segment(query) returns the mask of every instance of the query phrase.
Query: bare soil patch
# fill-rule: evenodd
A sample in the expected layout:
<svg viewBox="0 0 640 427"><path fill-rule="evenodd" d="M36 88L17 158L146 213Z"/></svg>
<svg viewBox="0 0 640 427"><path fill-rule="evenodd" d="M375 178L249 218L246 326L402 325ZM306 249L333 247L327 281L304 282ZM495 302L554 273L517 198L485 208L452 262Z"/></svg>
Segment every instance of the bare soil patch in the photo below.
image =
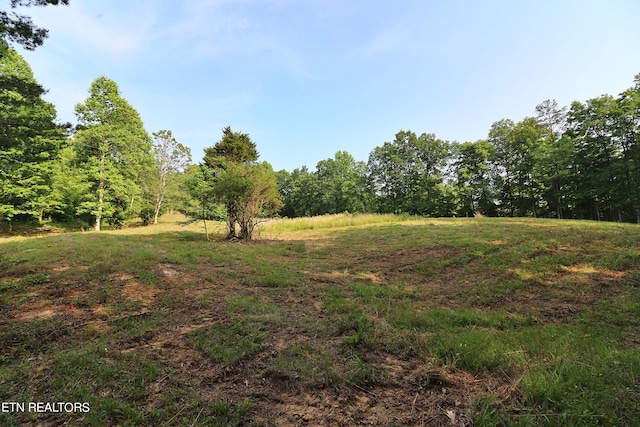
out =
<svg viewBox="0 0 640 427"><path fill-rule="evenodd" d="M135 301L139 301L145 307L152 306L156 302L157 296L157 290L153 289L148 285L143 284L137 281L131 279L123 286L122 291L123 296L128 299Z"/></svg>

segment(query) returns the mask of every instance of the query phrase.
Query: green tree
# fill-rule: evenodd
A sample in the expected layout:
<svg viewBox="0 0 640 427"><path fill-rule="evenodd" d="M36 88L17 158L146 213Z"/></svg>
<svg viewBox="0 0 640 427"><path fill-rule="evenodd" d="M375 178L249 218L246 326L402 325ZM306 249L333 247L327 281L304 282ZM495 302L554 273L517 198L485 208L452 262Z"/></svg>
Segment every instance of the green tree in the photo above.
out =
<svg viewBox="0 0 640 427"><path fill-rule="evenodd" d="M276 176L270 164L266 162L250 164L246 164L231 162L216 175L214 183L214 197L228 207L233 205L233 214L239 226L239 233L236 237L235 230L229 230L229 238L237 237L241 239L251 240L259 217L264 213L275 213L281 206L280 196L277 187Z"/></svg>
<svg viewBox="0 0 640 427"><path fill-rule="evenodd" d="M491 186L489 171L489 162L494 156L494 147L486 140L481 140L474 142L468 142L454 145L453 150L454 156L453 167L458 196L461 204L459 213L465 216L472 216L478 213L485 215L495 215L496 213L493 190Z"/></svg>
<svg viewBox="0 0 640 427"><path fill-rule="evenodd" d="M638 143L640 132L640 77L636 75L635 86L625 91L616 98L610 95L603 95L583 103L573 102L568 117L568 128L566 134L572 143L575 151L574 171L572 176L575 183L576 212L579 217L601 220L634 221L640 223L640 150Z"/></svg>
<svg viewBox="0 0 640 427"><path fill-rule="evenodd" d="M58 161L54 162L53 173L52 196L55 201L55 208L52 213L55 217L68 223L78 219L86 224L93 219L87 214L78 215L78 209L90 191L92 185L87 179L85 171L80 165L76 158L77 154L74 146L70 145L62 148Z"/></svg>
<svg viewBox="0 0 640 427"><path fill-rule="evenodd" d="M281 208L279 213L284 216L290 217L294 216L287 213L287 198L291 195L293 191L294 185L291 173L284 169L282 169L276 172L276 178L277 186L283 205Z"/></svg>
<svg viewBox="0 0 640 427"><path fill-rule="evenodd" d="M166 210L179 212L190 218L197 220L204 220L227 221L225 206L217 201L212 196L211 180L206 180L203 171L209 170L206 166L190 164L186 167L184 171L175 175L175 191L171 192L168 199L163 203Z"/></svg>
<svg viewBox="0 0 640 427"><path fill-rule="evenodd" d="M0 220L9 220L19 214L41 219L43 214L54 209L54 201L51 195L51 180L53 167L60 149L65 139L62 127L55 123L56 113L54 106L41 98L44 92L37 83L27 62L15 50L7 50L4 56L0 57L0 144Z"/></svg>
<svg viewBox="0 0 640 427"><path fill-rule="evenodd" d="M212 169L223 169L230 163L246 164L257 161L259 155L256 145L246 133L232 131L231 127L229 125L223 129L223 137L213 147L205 148L204 163Z"/></svg>
<svg viewBox="0 0 640 427"><path fill-rule="evenodd" d="M582 218L602 220L611 220L617 217L615 210L620 207L620 191L624 192L623 183L620 179L619 168L620 164L618 160L621 152L618 141L613 134L614 115L617 107L615 98L609 95L604 95L600 97L588 100L584 103L574 102L569 112L567 133L573 143L575 151L575 161L573 177L576 189L575 194L577 215Z"/></svg>
<svg viewBox="0 0 640 427"><path fill-rule="evenodd" d="M512 216L523 216L531 214L537 217L539 212L540 187L538 179L534 174L535 154L542 140L542 129L535 118L526 118L516 124L507 118L494 123L490 131L488 140L494 148L495 155L493 161L492 169L494 184L500 192L500 200L504 212Z"/></svg>
<svg viewBox="0 0 640 427"><path fill-rule="evenodd" d="M443 212L438 207L444 196L442 189L442 171L449 156L450 144L437 138L432 134L424 133L418 137L413 131L401 131L396 134L394 142L386 142L380 147L375 147L369 156L368 165L368 175L379 204L378 210L382 212L407 212L413 214L421 214L432 215Z"/></svg>
<svg viewBox="0 0 640 427"><path fill-rule="evenodd" d="M5 48L15 42L28 50L32 50L41 45L42 45L48 34L47 30L36 26L32 21L30 17L12 12L0 11L0 58L7 50L2 50L3 44ZM18 6L27 7L36 6L59 5L59 4L68 5L69 0L11 0L11 8L14 9Z"/></svg>
<svg viewBox="0 0 640 427"><path fill-rule="evenodd" d="M259 155L256 145L246 133L232 131L231 127L227 126L223 130L222 138L212 147L205 148L204 164L212 170L207 174L216 178L218 174L235 164L242 165L249 165L257 161ZM227 209L228 238L236 237L236 228L242 207L240 194L237 193L241 190L241 185L230 185L234 183L229 182L229 191L234 193L234 195L227 195L216 192L221 198ZM220 185L214 185L216 189L220 190ZM214 183L219 180L214 179Z"/></svg>
<svg viewBox="0 0 640 427"><path fill-rule="evenodd" d="M79 128L74 139L77 163L84 169L87 181L92 183L92 190L79 207L79 212L90 213L95 219L95 230L100 231L103 218L107 218L114 222L121 221L127 210L131 210L135 197L139 195L141 190L136 178L141 170L150 166L153 160L151 156L151 140L144 128L141 118L135 109L121 96L119 88L115 82L103 76L98 78L93 82L89 91L89 96L83 104L77 104L75 110L79 123Z"/></svg>
<svg viewBox="0 0 640 427"><path fill-rule="evenodd" d="M337 151L333 159L320 160L315 168L320 191L320 200L322 208L319 214L348 212L362 212L366 211L367 189L366 162L357 162L347 151Z"/></svg>
<svg viewBox="0 0 640 427"><path fill-rule="evenodd" d="M56 112L53 106L40 97L45 91L35 80L29 65L11 48L15 43L30 51L42 44L47 35L47 30L35 26L29 17L12 12L0 10L0 110L0 216L0 220L9 219L22 214L41 217L45 212L55 210L53 198L49 196L52 161L62 136L62 131L54 124ZM10 0L11 9L21 6L25 7L68 4L68 0Z"/></svg>
<svg viewBox="0 0 640 427"><path fill-rule="evenodd" d="M634 77L634 86L621 93L617 99L617 107L614 113L615 124L614 131L614 136L619 140L622 166L620 171L623 175L624 188L626 193L624 198L628 204L629 220L633 220L640 225L640 73Z"/></svg>
<svg viewBox="0 0 640 427"><path fill-rule="evenodd" d="M182 178L182 186L187 196L182 201L182 212L189 217L203 220L207 241L209 237L206 221L211 219L218 220L227 220L227 214L226 207L215 198L213 184L213 172L209 167L204 164L198 165L191 165L187 167Z"/></svg>
<svg viewBox="0 0 640 427"><path fill-rule="evenodd" d="M283 171L279 172L278 178L278 184L283 203L281 214L287 217L301 217L318 215L322 213L323 209L321 202L321 196L322 192L321 183L316 173L310 171L306 166L292 170L294 171L290 173Z"/></svg>
<svg viewBox="0 0 640 427"><path fill-rule="evenodd" d="M547 100L536 106L536 119L541 129L541 140L534 154L534 175L538 178L543 198L550 211L555 212L554 216L561 219L565 216L565 211L569 208L572 198L572 190L570 178L570 173L575 155L570 139L563 135L566 129L567 107L560 108L555 100Z"/></svg>
<svg viewBox="0 0 640 427"><path fill-rule="evenodd" d="M169 191L176 188L178 174L182 172L191 162L191 156L190 149L177 141L169 130L161 130L153 134L154 141L153 146L153 154L155 161L153 192L155 197L153 216L153 224L157 224L161 209L166 196Z"/></svg>
<svg viewBox="0 0 640 427"><path fill-rule="evenodd" d="M248 134L232 131L230 127L225 127L223 131L223 135L220 141L213 146L205 149L204 163L206 179L211 179L213 197L226 206L228 221L228 238L238 237L242 239L251 239L257 219L265 210L275 212L281 205L280 197L278 190L276 174L268 163L256 163L259 156L255 143L250 139ZM236 235L236 223L240 228L240 234Z"/></svg>

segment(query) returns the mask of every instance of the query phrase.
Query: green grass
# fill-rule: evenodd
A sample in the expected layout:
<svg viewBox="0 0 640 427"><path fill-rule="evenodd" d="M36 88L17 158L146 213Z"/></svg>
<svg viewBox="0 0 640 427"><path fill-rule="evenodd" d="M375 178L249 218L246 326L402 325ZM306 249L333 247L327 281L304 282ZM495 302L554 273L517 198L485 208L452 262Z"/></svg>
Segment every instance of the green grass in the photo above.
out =
<svg viewBox="0 0 640 427"><path fill-rule="evenodd" d="M519 426L634 425L640 414L640 227L624 224L526 219L428 219L388 215L337 215L266 223L255 243L226 243L222 224L209 224L218 237L208 243L199 223L183 226L171 221L152 227L109 231L0 238L0 401L77 401L91 404L90 414L0 414L0 424L135 425L278 425L322 418L345 424L357 421L374 425L450 425L445 407L466 424ZM339 410L322 402L339 402Z"/></svg>
<svg viewBox="0 0 640 427"><path fill-rule="evenodd" d="M212 359L217 362L221 362L227 364L233 364L244 358L252 356L262 350L267 334L263 327L256 322L244 321L239 322L223 324L202 328L195 331L190 335L188 341L193 347Z"/></svg>
<svg viewBox="0 0 640 427"><path fill-rule="evenodd" d="M337 386L340 382L338 375L335 371L334 362L331 355L311 343L307 342L305 343L293 344L285 348L276 356L272 366L268 368L263 372L263 376L267 378L274 377L284 378L286 382L303 382L305 386L314 389Z"/></svg>

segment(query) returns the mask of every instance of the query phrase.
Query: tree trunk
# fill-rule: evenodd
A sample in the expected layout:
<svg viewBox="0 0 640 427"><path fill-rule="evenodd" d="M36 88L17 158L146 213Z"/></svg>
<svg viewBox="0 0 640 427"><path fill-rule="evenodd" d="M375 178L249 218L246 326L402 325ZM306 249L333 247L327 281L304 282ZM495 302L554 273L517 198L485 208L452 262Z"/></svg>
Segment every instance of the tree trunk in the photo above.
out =
<svg viewBox="0 0 640 427"><path fill-rule="evenodd" d="M159 187L157 195L154 216L154 220L153 224L157 225L158 221L159 213L160 212L166 187L166 175L165 171L166 165L166 149L163 153L161 162L159 170L160 170L159 179L158 183Z"/></svg>
<svg viewBox="0 0 640 427"><path fill-rule="evenodd" d="M104 181L101 179L99 183L99 195L97 211L96 218L95 227L95 231L101 231L101 223L103 207L104 195Z"/></svg>
<svg viewBox="0 0 640 427"><path fill-rule="evenodd" d="M228 233L227 238L230 239L236 237L236 232L235 228L236 220L235 216L233 213L229 213L228 220Z"/></svg>
<svg viewBox="0 0 640 427"><path fill-rule="evenodd" d="M231 204L227 204L228 222L228 234L227 238L229 239L237 237L236 232L236 222L239 220L236 207Z"/></svg>
<svg viewBox="0 0 640 427"><path fill-rule="evenodd" d="M206 210L205 208L206 206L204 198L202 201L202 216L205 232L206 238L208 242L210 240L206 222Z"/></svg>
<svg viewBox="0 0 640 427"><path fill-rule="evenodd" d="M161 194L157 194L156 205L155 203L154 219L153 224L156 225L158 224L158 220L159 214L161 208L162 200L162 196Z"/></svg>
<svg viewBox="0 0 640 427"><path fill-rule="evenodd" d="M103 151L101 156L100 163L99 180L98 191L99 195L95 226L95 231L101 231L101 222L103 209L104 199L105 186L104 175L104 171L106 159L106 152Z"/></svg>

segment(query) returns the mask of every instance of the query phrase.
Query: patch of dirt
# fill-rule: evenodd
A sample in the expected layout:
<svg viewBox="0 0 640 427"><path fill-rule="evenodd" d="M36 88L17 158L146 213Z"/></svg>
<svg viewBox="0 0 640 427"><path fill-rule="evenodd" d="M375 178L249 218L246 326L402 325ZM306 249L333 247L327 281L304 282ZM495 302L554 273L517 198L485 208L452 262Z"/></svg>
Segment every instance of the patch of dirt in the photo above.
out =
<svg viewBox="0 0 640 427"><path fill-rule="evenodd" d="M14 319L26 321L49 319L57 316L72 317L80 317L85 314L83 310L72 304L54 304L48 300L41 300L23 304L18 312L13 315Z"/></svg>
<svg viewBox="0 0 640 427"><path fill-rule="evenodd" d="M501 393L506 400L516 397L514 386L498 389L505 379L477 378L465 372L446 373L429 367L421 360L402 360L386 355L380 367L387 371L387 379L371 386L361 386L353 384L348 390L340 391L329 389L306 389L291 391L283 391L264 403L273 405L276 425L286 427L305 425L353 426L358 425L380 426L395 425L420 426L467 426L472 424L468 416L472 397L475 393ZM293 381L285 377L278 381ZM252 382L248 381L248 387L252 388Z"/></svg>
<svg viewBox="0 0 640 427"><path fill-rule="evenodd" d="M34 320L49 319L55 316L56 312L50 308L44 308L42 309L34 309L21 312L15 316L16 319L23 320Z"/></svg>
<svg viewBox="0 0 640 427"><path fill-rule="evenodd" d="M135 277L134 275L126 272L116 272L118 273L114 273L109 276L111 280L124 281L122 282L134 279Z"/></svg>
<svg viewBox="0 0 640 427"><path fill-rule="evenodd" d="M381 284L385 283L385 281L384 276L380 273L360 273L356 275L358 277L365 280L369 281L372 283L377 284Z"/></svg>
<svg viewBox="0 0 640 427"><path fill-rule="evenodd" d="M98 306L94 306L92 309L93 314L95 314L99 316L103 316L111 314L110 313L109 307L102 305L96 305Z"/></svg>
<svg viewBox="0 0 640 427"><path fill-rule="evenodd" d="M149 286L141 283L134 280L130 280L122 287L122 294L125 298L136 301L140 302L144 307L152 306L155 302L157 297L157 291Z"/></svg>

